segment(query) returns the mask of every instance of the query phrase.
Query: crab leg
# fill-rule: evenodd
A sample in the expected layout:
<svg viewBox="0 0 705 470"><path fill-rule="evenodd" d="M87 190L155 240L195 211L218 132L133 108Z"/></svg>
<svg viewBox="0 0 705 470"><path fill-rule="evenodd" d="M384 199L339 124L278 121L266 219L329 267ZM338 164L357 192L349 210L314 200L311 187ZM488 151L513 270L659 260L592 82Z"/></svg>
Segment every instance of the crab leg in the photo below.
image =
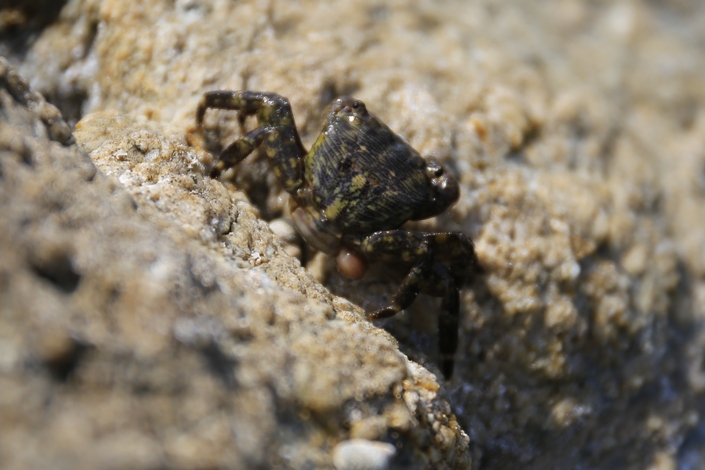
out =
<svg viewBox="0 0 705 470"><path fill-rule="evenodd" d="M201 126L207 109L212 108L238 111L245 116L255 115L260 126L226 148L223 157L214 170L215 175L236 164L243 159L257 147L262 144L276 174L286 191L294 196L303 185L303 158L306 154L297 132L290 104L287 99L274 93L247 91L213 91L204 94L199 104L196 115L197 126Z"/></svg>
<svg viewBox="0 0 705 470"><path fill-rule="evenodd" d="M234 167L261 145L267 134L273 130L269 127L258 127L225 148L221 154L218 161L211 171L210 176L216 178L226 169Z"/></svg>
<svg viewBox="0 0 705 470"><path fill-rule="evenodd" d="M426 285L424 291L432 295L442 297L440 312L438 313L439 349L441 356L441 368L443 375L447 380L452 377L454 366L454 358L458 347L459 333L459 291L455 281L448 268L439 263L434 263L431 279Z"/></svg>
<svg viewBox="0 0 705 470"><path fill-rule="evenodd" d="M442 358L441 368L445 379L451 378L454 366L454 358L458 345L459 307L459 290L450 270L434 260L436 245L455 238L459 240L465 237L461 234L425 234L409 232L402 230L378 232L364 239L360 247L364 255L369 259L390 262L403 261L414 265L398 288L388 306L368 314L371 319L381 319L390 317L411 305L421 291L442 299L440 311L438 315L439 347ZM467 251L458 249L458 254L467 254ZM450 254L444 251L444 255Z"/></svg>
<svg viewBox="0 0 705 470"><path fill-rule="evenodd" d="M413 266L397 290L388 306L369 314L369 318L376 319L388 318L408 307L416 298L429 274L433 264L433 255L429 248L428 242L423 234L399 230L388 230L374 233L363 240L360 246L361 253L369 260L393 263L402 261Z"/></svg>

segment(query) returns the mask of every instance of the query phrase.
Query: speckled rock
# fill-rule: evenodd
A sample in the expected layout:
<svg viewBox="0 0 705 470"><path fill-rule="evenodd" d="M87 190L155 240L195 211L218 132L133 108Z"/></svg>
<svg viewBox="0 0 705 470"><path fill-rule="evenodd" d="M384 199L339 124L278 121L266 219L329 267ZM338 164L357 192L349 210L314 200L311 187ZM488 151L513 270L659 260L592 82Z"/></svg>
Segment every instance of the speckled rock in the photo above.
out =
<svg viewBox="0 0 705 470"><path fill-rule="evenodd" d="M56 109L30 90L4 60L0 59L0 346L0 455L6 468L272 468L333 468L332 448L369 420L377 420L374 437L398 448L388 468L468 467L468 439L438 394L435 378L406 359L388 334L365 321L359 308L330 294L309 276L297 259L278 253L282 245L243 196L202 175L208 156L190 149L180 136L163 134L125 116L96 114L82 122L77 132L96 164L70 140L56 138L55 127L66 126ZM444 424L435 428L429 417Z"/></svg>
<svg viewBox="0 0 705 470"><path fill-rule="evenodd" d="M335 409L336 393L346 394L355 385L317 375L331 349L341 348L364 362L380 356L359 348L380 341L391 346L381 357L395 357L395 345L359 318L361 310L329 293L337 294L367 310L382 304L397 284L381 267L357 283L342 279L325 259L303 251L303 261L328 290L316 284L264 222L286 214L286 198L261 156L248 158L225 187L202 176L213 155L244 131L234 113L208 112L204 137L193 131L194 110L203 90L244 88L274 91L290 98L305 145L316 139L325 106L338 94L353 94L424 154L433 154L448 165L461 182L462 198L449 213L415 228L462 230L474 238L485 275L462 292L462 335L455 380L421 393L392 387L403 399L382 418L372 412L354 422L335 421L345 431L315 447L329 465L332 446L347 439L380 440L399 412L444 397L436 410L448 421L416 417L420 425L458 436L454 414L471 439L474 460L483 468L685 468L705 458L705 371L705 223L705 59L701 51L705 33L705 8L697 2L592 2L430 1L288 2L167 0L141 3L106 0L74 0L11 58L35 87L68 113L71 123L83 118L76 138L111 182L127 189L145 220L167 228L219 261L195 269L206 285L223 285L245 276L267 300L279 294L318 301L321 311L303 322L295 347L313 354L290 371L296 396L315 409ZM434 300L421 298L404 314L385 323L407 355L435 372ZM377 391L391 383L416 383L429 372L401 359L379 374ZM311 330L341 320L362 329L357 344L337 345L338 336L312 335ZM254 379L276 367L274 358L261 364L249 358L237 361ZM175 338L201 337L189 323L174 330ZM68 348L62 339L42 345L43 355ZM228 288L227 295L245 295L245 289ZM299 324L300 307L287 325Z"/></svg>

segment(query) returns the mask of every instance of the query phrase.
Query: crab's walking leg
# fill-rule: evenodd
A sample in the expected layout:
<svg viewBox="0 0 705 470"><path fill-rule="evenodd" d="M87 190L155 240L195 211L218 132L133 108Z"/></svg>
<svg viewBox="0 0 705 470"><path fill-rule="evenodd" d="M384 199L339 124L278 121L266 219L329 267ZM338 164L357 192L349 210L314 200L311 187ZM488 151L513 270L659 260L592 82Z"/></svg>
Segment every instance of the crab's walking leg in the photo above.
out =
<svg viewBox="0 0 705 470"><path fill-rule="evenodd" d="M455 354L457 350L459 337L459 291L455 281L448 268L439 263L434 263L431 279L424 287L424 291L431 295L442 297L440 312L438 316L439 351L441 355L441 369L445 379L450 379L453 373Z"/></svg>
<svg viewBox="0 0 705 470"><path fill-rule="evenodd" d="M391 263L400 261L413 266L394 295L389 305L369 314L370 319L380 319L392 316L409 306L421 291L431 295L442 298L440 311L438 315L439 347L442 360L441 368L445 378L450 380L454 367L454 358L458 345L459 311L459 292L457 284L450 270L440 262L462 262L462 259L451 259L451 256L463 257L469 262L474 262L474 250L468 238L459 233L423 234L397 230L376 233L364 239L360 246L363 253L368 259ZM438 260L436 256L437 250L442 256L442 260Z"/></svg>
<svg viewBox="0 0 705 470"><path fill-rule="evenodd" d="M463 271L467 273L471 273L480 270L480 266L475 251L474 245L470 238L460 232L443 232L439 233L430 233L425 235L432 240L436 259L440 262L451 266L455 265Z"/></svg>
<svg viewBox="0 0 705 470"><path fill-rule="evenodd" d="M267 134L273 130L269 127L258 127L231 144L223 150L218 161L211 171L210 177L217 178L225 170L234 167L256 149L255 148L261 145Z"/></svg>
<svg viewBox="0 0 705 470"><path fill-rule="evenodd" d="M454 357L458 347L459 337L459 287L468 280L468 276L481 270L472 240L460 232L444 232L438 233L426 234L426 238L433 249L435 262L431 274L423 290L427 294L442 298L441 307L438 318L439 338L439 349L441 356L441 368L445 378L450 379L453 373L454 365Z"/></svg>
<svg viewBox="0 0 705 470"><path fill-rule="evenodd" d="M226 148L221 159L214 169L214 176L242 160L258 146L263 145L275 174L288 192L294 194L303 184L303 158L306 154L297 132L290 104L287 99L274 93L247 91L213 91L204 94L199 104L196 115L197 126L201 126L207 109L213 108L240 111L244 116L255 115L260 126Z"/></svg>
<svg viewBox="0 0 705 470"><path fill-rule="evenodd" d="M362 242L360 248L365 257L369 260L389 263L398 262L404 262L413 266L397 290L388 306L367 315L372 319L381 319L390 317L408 307L415 299L423 286L424 282L429 275L433 264L433 255L423 234L399 230L377 232L365 238Z"/></svg>

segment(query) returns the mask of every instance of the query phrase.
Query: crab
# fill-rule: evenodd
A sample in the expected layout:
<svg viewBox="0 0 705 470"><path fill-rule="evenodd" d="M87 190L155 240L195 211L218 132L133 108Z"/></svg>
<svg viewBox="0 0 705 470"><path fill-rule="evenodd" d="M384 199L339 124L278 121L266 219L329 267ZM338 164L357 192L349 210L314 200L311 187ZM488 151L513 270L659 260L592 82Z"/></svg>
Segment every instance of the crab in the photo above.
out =
<svg viewBox="0 0 705 470"><path fill-rule="evenodd" d="M335 257L338 270L349 279L360 279L365 275L368 261L399 265L407 272L388 305L367 314L373 320L388 318L409 307L420 292L442 298L438 319L441 370L446 380L452 377L459 333L459 288L479 266L472 241L461 232L422 233L401 229L404 222L429 218L445 212L459 198L459 187L452 175L436 160L423 157L400 137L367 110L364 102L347 97L339 98L332 103L319 137L308 152L303 147L296 128L291 107L287 99L275 93L248 91L212 91L204 94L197 109L196 122L201 129L206 111L211 108L238 111L241 118L255 114L258 126L225 148L211 172L212 178L238 164L259 146L263 147L273 171L283 187L290 195L291 218L302 238L315 249Z"/></svg>

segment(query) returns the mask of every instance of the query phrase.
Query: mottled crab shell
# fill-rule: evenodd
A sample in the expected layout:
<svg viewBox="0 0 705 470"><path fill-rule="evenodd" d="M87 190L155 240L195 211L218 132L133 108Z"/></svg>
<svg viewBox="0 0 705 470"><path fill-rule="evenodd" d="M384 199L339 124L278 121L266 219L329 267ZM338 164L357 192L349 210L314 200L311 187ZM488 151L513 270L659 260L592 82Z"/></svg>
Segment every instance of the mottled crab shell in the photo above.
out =
<svg viewBox="0 0 705 470"><path fill-rule="evenodd" d="M341 233L371 233L377 231L397 228L414 216L419 207L424 207L435 195L424 172L427 162L394 132L376 118L368 114L361 102L355 102L362 109L348 112L334 108L329 116L326 127L305 158L304 165L307 184L314 190L313 203L317 211L327 224L332 224Z"/></svg>

